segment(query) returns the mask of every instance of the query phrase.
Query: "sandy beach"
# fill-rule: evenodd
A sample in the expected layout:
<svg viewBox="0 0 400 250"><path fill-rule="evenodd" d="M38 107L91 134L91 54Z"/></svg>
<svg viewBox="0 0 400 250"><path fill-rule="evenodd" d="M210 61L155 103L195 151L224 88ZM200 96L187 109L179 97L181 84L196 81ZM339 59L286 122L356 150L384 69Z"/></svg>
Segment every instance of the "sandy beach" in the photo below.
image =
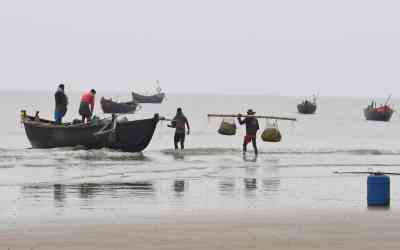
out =
<svg viewBox="0 0 400 250"><path fill-rule="evenodd" d="M78 221L65 223L53 222L42 224L18 224L11 228L0 230L0 249L42 249L143 249L279 249L398 249L400 242L398 235L400 227L400 217L398 212L385 210L348 211L343 210L339 211L304 210L302 211L290 210L278 213L271 211L219 213L194 213L193 217L188 214L178 215L168 215L138 223L128 221L115 223L105 222L82 223Z"/></svg>

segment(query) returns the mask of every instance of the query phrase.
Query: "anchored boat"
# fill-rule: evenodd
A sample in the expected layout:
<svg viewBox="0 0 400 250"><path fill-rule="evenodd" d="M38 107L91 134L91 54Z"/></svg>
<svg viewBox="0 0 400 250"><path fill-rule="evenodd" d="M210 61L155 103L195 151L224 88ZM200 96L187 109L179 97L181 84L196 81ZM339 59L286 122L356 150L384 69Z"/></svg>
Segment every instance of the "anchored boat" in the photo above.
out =
<svg viewBox="0 0 400 250"><path fill-rule="evenodd" d="M391 97L391 95L389 95L389 96L384 104L377 107L375 101L372 101L370 105L367 106L364 110L364 115L366 119L366 120L381 121L390 121L392 115L394 111L388 104L389 101Z"/></svg>
<svg viewBox="0 0 400 250"><path fill-rule="evenodd" d="M161 103L165 97L165 93L159 93L152 95L143 95L133 92L132 91L132 96L134 100L135 101L139 103Z"/></svg>
<svg viewBox="0 0 400 250"><path fill-rule="evenodd" d="M374 107L370 105L364 109L364 115L366 119L366 120L381 121L390 121L392 115L394 111L387 105L383 105L378 107Z"/></svg>
<svg viewBox="0 0 400 250"><path fill-rule="evenodd" d="M297 105L298 112L304 114L314 114L316 111L317 106L314 98L313 102L306 100L301 103Z"/></svg>
<svg viewBox="0 0 400 250"><path fill-rule="evenodd" d="M100 101L101 107L104 113L111 114L111 113L124 114L129 114L133 113L137 110L138 104L138 103L134 101L128 102L116 102L110 99L105 99L107 98L102 97Z"/></svg>

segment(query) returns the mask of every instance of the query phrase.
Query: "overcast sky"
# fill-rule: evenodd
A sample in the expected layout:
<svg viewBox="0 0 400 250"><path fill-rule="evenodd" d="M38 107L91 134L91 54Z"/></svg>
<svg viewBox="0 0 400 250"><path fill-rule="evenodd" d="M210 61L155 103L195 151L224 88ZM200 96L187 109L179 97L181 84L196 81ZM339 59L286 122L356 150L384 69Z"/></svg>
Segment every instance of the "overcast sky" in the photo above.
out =
<svg viewBox="0 0 400 250"><path fill-rule="evenodd" d="M0 89L54 90L57 83L63 81L70 90L84 90L92 88L125 92L135 89L153 91L157 79L166 92L259 93L285 95L309 95L317 92L321 95L352 96L384 96L391 93L395 96L400 95L400 1L308 0L241 1L231 0L144 0L140 1L130 0L68 0L62 1L52 0L6 1L0 0Z"/></svg>

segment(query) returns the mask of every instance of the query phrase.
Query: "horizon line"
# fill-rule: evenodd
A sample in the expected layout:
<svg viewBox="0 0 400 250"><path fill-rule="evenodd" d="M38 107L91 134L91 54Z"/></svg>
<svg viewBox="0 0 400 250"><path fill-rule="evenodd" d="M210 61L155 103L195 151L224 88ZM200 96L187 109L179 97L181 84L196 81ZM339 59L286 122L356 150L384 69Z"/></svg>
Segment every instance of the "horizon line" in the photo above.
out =
<svg viewBox="0 0 400 250"><path fill-rule="evenodd" d="M199 91L195 92L175 91L167 91L169 92L162 91L167 94L178 95L205 95L228 96L260 96L283 97L296 97L311 98L314 94L306 95L282 94L278 93L274 93L246 92L241 93L237 92L215 92ZM358 99L363 98L369 98L373 99L375 98L379 99L382 98L386 98L389 96L382 96L352 95L324 95L318 94L317 99L322 97L341 98L354 98ZM3 92L26 92L24 93L31 92L46 92L51 93L56 90L34 89L9 89L0 89L0 93ZM122 93L118 90L105 89L106 92L111 93ZM72 89L66 92L70 92L75 93L80 92L85 90ZM392 99L396 99L396 96L391 95ZM125 92L129 93L132 91L127 91ZM149 94L153 94L150 91ZM142 93L142 91L138 93Z"/></svg>

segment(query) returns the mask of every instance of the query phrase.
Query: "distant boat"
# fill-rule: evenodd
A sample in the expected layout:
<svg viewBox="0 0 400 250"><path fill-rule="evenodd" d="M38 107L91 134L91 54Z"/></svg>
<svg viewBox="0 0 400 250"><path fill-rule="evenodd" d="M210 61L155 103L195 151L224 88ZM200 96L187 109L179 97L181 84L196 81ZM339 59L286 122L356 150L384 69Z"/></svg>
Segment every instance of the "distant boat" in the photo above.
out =
<svg viewBox="0 0 400 250"><path fill-rule="evenodd" d="M364 109L364 115L366 119L366 120L381 121L390 121L392 115L394 111L388 106L386 105L375 108L373 108L369 106L368 107Z"/></svg>
<svg viewBox="0 0 400 250"><path fill-rule="evenodd" d="M143 95L133 92L132 91L132 96L134 100L135 101L139 103L162 103L162 102L165 97L165 93L163 93L163 92L152 95Z"/></svg>
<svg viewBox="0 0 400 250"><path fill-rule="evenodd" d="M26 134L33 148L47 148L66 147L83 146L88 149L95 148L103 148L103 147L115 149L127 152L141 152L147 147L151 140L157 124L159 120L158 114L155 114L153 118L147 119L129 121L125 120L119 121L115 119L99 119L89 123L72 123L56 124L52 121L36 118L28 115L23 111L21 117L22 122L24 125Z"/></svg>
<svg viewBox="0 0 400 250"><path fill-rule="evenodd" d="M381 106L377 107L375 101L374 101L364 109L364 115L366 119L366 120L381 121L390 121L392 115L394 111L388 104L389 101L391 97L391 94L387 99L384 105L379 105Z"/></svg>
<svg viewBox="0 0 400 250"><path fill-rule="evenodd" d="M312 102L307 100L305 100L301 103L297 105L298 112L304 114L314 114L316 111L317 106L316 103L316 99L314 98Z"/></svg>
<svg viewBox="0 0 400 250"><path fill-rule="evenodd" d="M101 106L102 109L104 113L112 113L123 114L134 113L136 110L138 106L138 103L134 101L128 102L117 102L110 100L112 99L107 99L103 97L102 97L100 102Z"/></svg>
<svg viewBox="0 0 400 250"><path fill-rule="evenodd" d="M157 81L156 94L150 95L144 95L134 92L132 92L132 97L135 102L140 103L162 103L162 102L165 97L165 93L163 93L158 80Z"/></svg>

